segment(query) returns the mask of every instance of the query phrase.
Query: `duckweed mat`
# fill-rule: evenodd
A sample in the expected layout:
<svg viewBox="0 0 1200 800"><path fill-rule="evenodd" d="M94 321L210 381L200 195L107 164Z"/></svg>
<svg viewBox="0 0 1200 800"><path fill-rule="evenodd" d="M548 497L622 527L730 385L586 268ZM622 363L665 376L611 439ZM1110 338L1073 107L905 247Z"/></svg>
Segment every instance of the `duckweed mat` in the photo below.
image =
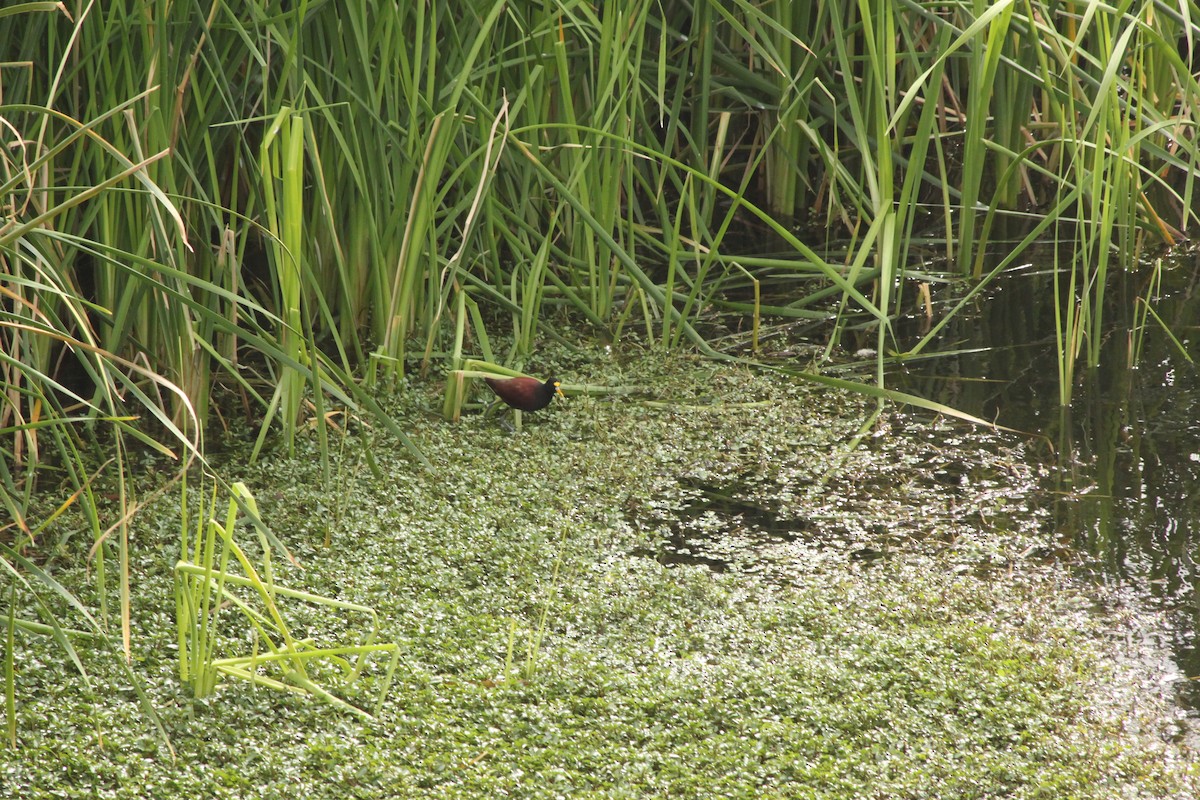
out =
<svg viewBox="0 0 1200 800"><path fill-rule="evenodd" d="M779 377L682 357L563 351L553 364L570 397L526 418L520 434L477 414L449 424L440 418L440 381L409 380L385 400L435 466L425 471L367 420L343 420L332 447L331 476L323 479L315 435L298 455L246 468L235 440L219 468L249 486L268 525L298 558L299 568L276 558L277 579L290 586L374 608L382 617L380 640L399 643L401 661L379 713L365 720L325 703L235 681L198 701L179 682L170 576L179 554L178 496L165 498L137 519L133 543L134 666L176 752L173 760L107 650L77 642L89 679L85 682L50 640L18 631L16 643L17 746L0 750L0 797L380 798L384 797L1185 798L1197 796L1197 758L1185 744L1163 680L1170 662L1147 633L1155 623L1131 599L1073 576L1069 556L1046 529L1036 443L891 411L860 441L855 436L874 408L863 399ZM91 539L62 521L45 569L92 608L95 579L82 568ZM338 641L349 623L328 610L297 608L288 626L317 644ZM371 708L387 665L370 661L346 699ZM230 649L244 651L253 638L249 631L229 630ZM628 391L587 393L583 385L628 387Z"/></svg>

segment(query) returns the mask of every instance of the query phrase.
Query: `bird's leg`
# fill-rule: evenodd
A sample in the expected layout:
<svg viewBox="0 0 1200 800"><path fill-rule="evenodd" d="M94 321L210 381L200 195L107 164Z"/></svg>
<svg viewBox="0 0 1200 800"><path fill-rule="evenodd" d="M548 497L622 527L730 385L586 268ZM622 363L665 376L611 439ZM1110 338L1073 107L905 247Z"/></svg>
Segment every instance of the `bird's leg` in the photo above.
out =
<svg viewBox="0 0 1200 800"><path fill-rule="evenodd" d="M499 397L495 397L488 403L486 405L480 415L486 419L492 408L500 399ZM509 423L504 414L502 408L501 415L498 419L502 426L511 432L516 432L511 423Z"/></svg>

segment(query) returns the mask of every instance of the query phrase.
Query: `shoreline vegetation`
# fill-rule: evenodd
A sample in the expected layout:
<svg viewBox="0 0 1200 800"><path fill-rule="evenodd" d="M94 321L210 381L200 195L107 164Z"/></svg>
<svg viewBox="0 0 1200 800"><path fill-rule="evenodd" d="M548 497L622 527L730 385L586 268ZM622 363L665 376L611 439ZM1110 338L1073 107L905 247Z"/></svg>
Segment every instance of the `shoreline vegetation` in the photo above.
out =
<svg viewBox="0 0 1200 800"><path fill-rule="evenodd" d="M1008 275L1035 274L1038 287L1008 325L1046 325L1037 342L1059 409L1102 362L1134 375L1158 338L1170 343L1164 369L1190 366L1192 312L1164 301L1164 273L1197 225L1198 3L914 2L360 2L33 0L0 8L0 469L4 748L0 789L19 797L84 796L436 796L1195 797L1196 753L1177 741L1159 662L1148 614L1071 573L1071 552L1040 523L1038 457L1029 444L919 413L963 413L889 384L897 366L1003 344L986 323L960 328ZM483 374L558 376L569 394L507 433L465 393ZM809 385L748 367L786 337Z"/></svg>

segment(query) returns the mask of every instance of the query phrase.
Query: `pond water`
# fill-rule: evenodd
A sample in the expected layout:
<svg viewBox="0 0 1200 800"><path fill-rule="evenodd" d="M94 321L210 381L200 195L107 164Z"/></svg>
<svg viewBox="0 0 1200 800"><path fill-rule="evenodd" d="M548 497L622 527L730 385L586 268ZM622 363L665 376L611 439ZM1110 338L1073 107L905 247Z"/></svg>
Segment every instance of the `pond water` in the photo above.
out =
<svg viewBox="0 0 1200 800"><path fill-rule="evenodd" d="M1183 677L1174 687L1179 704L1188 711L1192 731L1200 725L1200 600L1200 377L1179 346L1196 358L1196 332L1200 317L1200 256L1189 254L1162 266L1160 286L1155 287L1153 270L1123 273L1112 280L1105 299L1103 357L1096 369L1079 368L1067 408L1059 403L1052 276L1030 267L1004 277L974 310L946 328L935 350L965 349L985 341L989 349L921 362L894 372L891 384L1006 426L1046 436L1046 461L1054 466L1049 508L1058 540L1073 550L1081 569L1097 579L1132 591L1147 605L1165 612L1171 624L1162 635ZM1139 329L1139 310L1145 299L1178 340L1175 344L1152 317Z"/></svg>
<svg viewBox="0 0 1200 800"><path fill-rule="evenodd" d="M927 353L950 353L892 369L888 385L1030 434L1023 452L1047 467L1048 491L1030 491L1026 502L1044 502L1040 525L1049 525L1057 542L1047 555L1108 586L1111 596L1134 595L1139 605L1163 612L1167 627L1151 626L1149 635L1160 639L1151 650L1170 653L1179 673L1163 677L1186 716L1180 729L1182 737L1200 743L1200 416L1200 375L1180 350L1200 355L1195 343L1200 316L1200 254L1188 254L1154 270L1121 273L1111 280L1105 298L1101 364L1094 369L1078 367L1068 407L1060 406L1053 276L1030 265L1000 277L983 297L944 328ZM780 506L755 488L734 483L681 486L690 502L674 512L670 537L653 556L667 564L703 565L715 571L759 569L771 560L775 543L795 537L814 539L794 510ZM902 348L912 347L924 333L922 316L913 316L897 325ZM882 555L876 548L848 540L840 543L851 558L869 563ZM931 479L938 480L952 464L927 464ZM960 299L947 289L941 302L951 306ZM1140 311L1148 302L1162 324ZM796 548L785 548L783 558L795 559Z"/></svg>

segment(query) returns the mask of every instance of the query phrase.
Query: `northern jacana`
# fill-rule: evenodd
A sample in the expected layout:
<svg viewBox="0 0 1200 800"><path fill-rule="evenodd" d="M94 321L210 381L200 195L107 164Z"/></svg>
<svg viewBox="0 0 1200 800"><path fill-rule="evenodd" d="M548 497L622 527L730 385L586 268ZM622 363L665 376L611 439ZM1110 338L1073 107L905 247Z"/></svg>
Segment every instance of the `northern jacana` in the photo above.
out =
<svg viewBox="0 0 1200 800"><path fill-rule="evenodd" d="M552 377L543 382L529 377L505 378L484 378L487 384L503 402L514 409L531 412L546 408L556 394L565 397L560 387L560 382Z"/></svg>

